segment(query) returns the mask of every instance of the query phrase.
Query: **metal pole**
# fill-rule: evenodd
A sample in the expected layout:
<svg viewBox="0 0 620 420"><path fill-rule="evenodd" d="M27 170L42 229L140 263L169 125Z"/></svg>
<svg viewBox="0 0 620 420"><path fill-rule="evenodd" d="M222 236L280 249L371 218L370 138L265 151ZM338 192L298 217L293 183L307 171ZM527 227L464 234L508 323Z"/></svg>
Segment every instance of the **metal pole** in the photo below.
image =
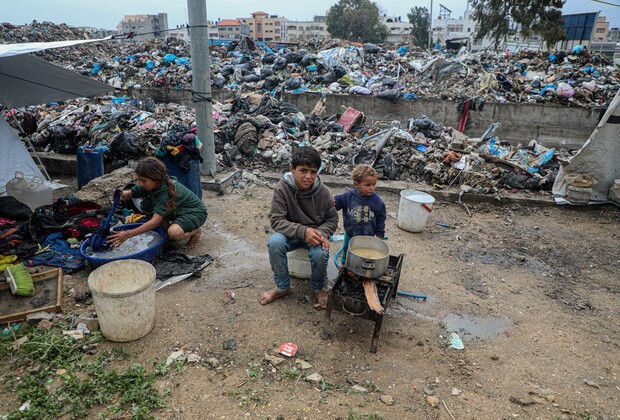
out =
<svg viewBox="0 0 620 420"><path fill-rule="evenodd" d="M429 21L429 34L428 45L429 51L432 47L432 29L433 9L433 0L430 1Z"/></svg>
<svg viewBox="0 0 620 420"><path fill-rule="evenodd" d="M215 150L211 98L210 68L208 42L208 28L206 0L187 0L190 31L190 45L192 69L192 84L197 133L203 144L201 155L203 159L201 166L201 175L215 176L216 171L215 158Z"/></svg>

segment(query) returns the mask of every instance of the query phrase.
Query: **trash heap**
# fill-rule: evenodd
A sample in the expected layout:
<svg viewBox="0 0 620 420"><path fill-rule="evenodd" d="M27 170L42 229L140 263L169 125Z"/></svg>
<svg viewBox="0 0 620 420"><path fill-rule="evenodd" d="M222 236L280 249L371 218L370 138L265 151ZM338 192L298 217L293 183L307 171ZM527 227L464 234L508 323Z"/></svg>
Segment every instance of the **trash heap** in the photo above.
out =
<svg viewBox="0 0 620 420"><path fill-rule="evenodd" d="M450 127L440 126L424 115L409 118L405 127L398 121L376 123L371 126L364 124L364 115L349 107L339 115L324 116L324 98L320 99L311 114L303 114L295 105L278 100L270 94L253 94L238 96L226 104L215 103L213 112L216 157L219 170L235 167L249 170L276 171L287 168L294 148L309 145L320 151L324 161L323 174L347 176L355 165L365 163L373 165L384 179L423 182L442 188L462 185L468 192L497 193L503 189L550 190L561 161L570 159L570 153L546 148L534 142L514 147L495 136L499 124L493 124L481 138L470 138ZM30 138L38 149L73 155L79 145L104 145L109 148L105 158L116 167L126 166L128 162L147 155L180 154L177 160L195 158L202 144L195 134L193 109L177 104L155 104L151 101L125 101L114 97L90 102L83 100L72 100L63 105L34 107L14 112L10 122L15 126L32 119L23 117L29 112L38 123Z"/></svg>
<svg viewBox="0 0 620 420"><path fill-rule="evenodd" d="M464 49L457 51L422 51L406 45L348 44L332 40L302 44L297 49L278 49L256 45L249 37L223 45L210 48L213 89L236 90L247 92L263 92L278 89L296 93L349 94L374 95L388 100L428 98L459 100L475 99L480 102L542 103L593 108L605 107L619 89L620 75L611 60L602 55L590 53L580 45L569 51L468 52ZM42 58L120 89L162 88L191 89L191 63L189 43L175 38L142 42L113 40L63 49L48 50L37 54ZM89 38L88 34L66 25L33 22L23 27L0 23L0 42L7 43Z"/></svg>
<svg viewBox="0 0 620 420"><path fill-rule="evenodd" d="M65 40L84 39L91 39L92 37L86 32L79 28L71 27L65 24L57 24L45 21L40 23L34 20L31 23L23 25L13 25L9 23L0 23L0 43L4 44L34 42L48 42Z"/></svg>

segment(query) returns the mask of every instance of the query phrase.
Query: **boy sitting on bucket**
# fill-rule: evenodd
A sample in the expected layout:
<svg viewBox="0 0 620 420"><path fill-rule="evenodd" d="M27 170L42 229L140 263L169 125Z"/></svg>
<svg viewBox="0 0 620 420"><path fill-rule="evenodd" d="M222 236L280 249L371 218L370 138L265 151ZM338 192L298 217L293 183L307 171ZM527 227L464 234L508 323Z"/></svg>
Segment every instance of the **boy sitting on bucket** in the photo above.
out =
<svg viewBox="0 0 620 420"><path fill-rule="evenodd" d="M326 307L327 295L323 288L327 275L327 268L329 256L329 239L338 226L338 215L331 201L331 192L322 182L318 176L321 161L319 153L313 148L306 146L293 151L290 172L284 174L274 189L270 214L270 222L274 232L268 242L268 251L275 284L275 288L263 292L259 301L263 306L290 293L290 277L288 269L287 253L298 248L308 249L311 265L311 290L321 307Z"/></svg>

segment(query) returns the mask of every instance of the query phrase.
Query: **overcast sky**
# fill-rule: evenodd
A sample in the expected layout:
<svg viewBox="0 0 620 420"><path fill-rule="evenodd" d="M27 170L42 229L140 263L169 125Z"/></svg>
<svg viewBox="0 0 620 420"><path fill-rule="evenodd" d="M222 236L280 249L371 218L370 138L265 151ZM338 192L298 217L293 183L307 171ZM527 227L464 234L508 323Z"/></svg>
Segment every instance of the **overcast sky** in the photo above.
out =
<svg viewBox="0 0 620 420"><path fill-rule="evenodd" d="M187 0L106 0L102 1L84 0L19 0L3 6L0 15L0 22L7 21L14 24L24 24L33 20L65 23L75 26L91 26L99 28L114 29L125 14L155 14L161 12L167 13L170 27L187 23L186 13L187 7ZM286 17L290 20L311 20L314 15L325 15L330 6L336 3L336 0L271 0L267 1L245 0L221 0L213 1L207 0L207 9L208 19L247 17L253 12L261 11ZM567 0L563 13L578 13L599 11L608 18L612 27L620 27L620 7L615 7L589 0ZM377 3L387 15L401 16L404 21L408 12L414 6L430 7L430 1L378 0ZM466 6L466 0L434 0L433 16L437 16L440 3L452 11L452 17L462 16ZM607 2L620 4L620 0L606 0Z"/></svg>

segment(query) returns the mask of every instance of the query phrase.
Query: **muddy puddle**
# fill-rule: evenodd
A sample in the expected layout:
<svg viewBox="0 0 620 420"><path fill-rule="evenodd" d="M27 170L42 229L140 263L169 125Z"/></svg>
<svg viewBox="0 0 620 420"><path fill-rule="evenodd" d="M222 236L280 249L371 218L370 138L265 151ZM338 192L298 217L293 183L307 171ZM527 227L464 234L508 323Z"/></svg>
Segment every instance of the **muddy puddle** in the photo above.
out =
<svg viewBox="0 0 620 420"><path fill-rule="evenodd" d="M508 320L500 318L489 318L475 317L466 315L454 314L448 314L442 320L449 332L457 332L463 341L470 341L484 339L494 337L498 335L503 331L513 326Z"/></svg>

